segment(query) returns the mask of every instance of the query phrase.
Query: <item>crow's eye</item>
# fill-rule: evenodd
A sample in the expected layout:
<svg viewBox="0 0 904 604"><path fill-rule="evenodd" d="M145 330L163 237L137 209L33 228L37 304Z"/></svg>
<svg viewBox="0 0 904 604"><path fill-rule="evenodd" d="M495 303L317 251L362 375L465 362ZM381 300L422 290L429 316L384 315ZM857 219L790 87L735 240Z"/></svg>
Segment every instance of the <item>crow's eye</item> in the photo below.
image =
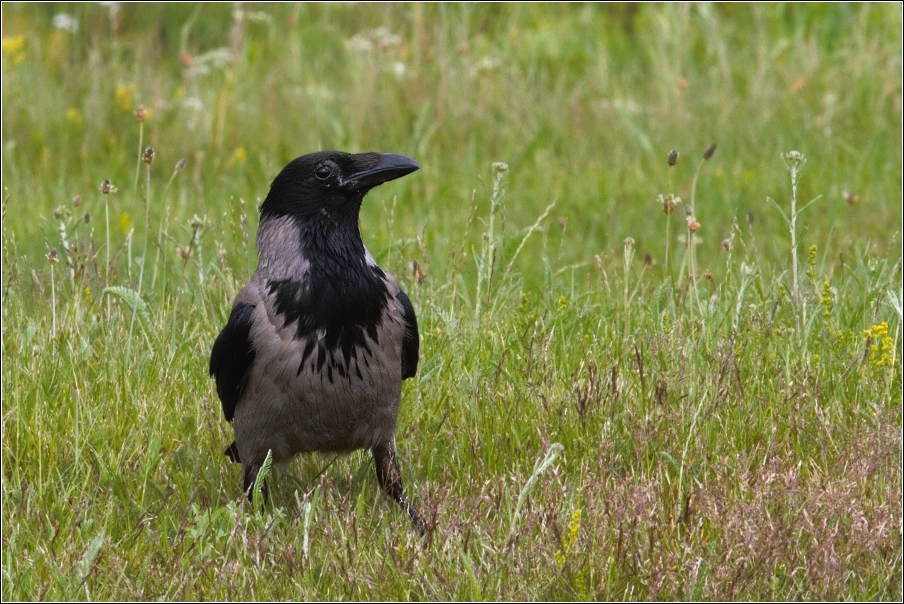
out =
<svg viewBox="0 0 904 604"><path fill-rule="evenodd" d="M329 178L332 174L332 170L329 165L321 164L316 167L314 172L316 177L320 180L325 180Z"/></svg>

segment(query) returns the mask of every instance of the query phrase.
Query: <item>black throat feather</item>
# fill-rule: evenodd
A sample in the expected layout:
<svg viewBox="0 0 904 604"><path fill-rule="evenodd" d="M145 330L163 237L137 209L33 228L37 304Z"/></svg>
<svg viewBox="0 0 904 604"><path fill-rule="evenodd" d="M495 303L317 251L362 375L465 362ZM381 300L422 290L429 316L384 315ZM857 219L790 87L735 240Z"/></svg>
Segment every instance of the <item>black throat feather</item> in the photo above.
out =
<svg viewBox="0 0 904 604"><path fill-rule="evenodd" d="M276 312L284 319L284 326L295 325L295 338L306 341L299 373L307 362L312 362L312 369L328 372L332 382L334 369L343 378L350 368L350 360L357 348L367 356L371 354L370 342L378 344L378 327L390 299L382 270L367 263L365 249L355 220L339 220L325 213L296 219L300 238L299 249L309 263L308 271L299 280L291 277L267 282L268 292L274 299Z"/></svg>

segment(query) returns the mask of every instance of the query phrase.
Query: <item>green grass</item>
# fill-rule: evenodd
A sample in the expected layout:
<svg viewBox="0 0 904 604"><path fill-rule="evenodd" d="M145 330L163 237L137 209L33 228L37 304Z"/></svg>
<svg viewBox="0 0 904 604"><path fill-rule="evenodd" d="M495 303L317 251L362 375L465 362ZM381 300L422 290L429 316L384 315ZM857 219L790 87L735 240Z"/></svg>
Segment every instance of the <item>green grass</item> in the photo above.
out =
<svg viewBox="0 0 904 604"><path fill-rule="evenodd" d="M503 5L278 5L235 13L232 5L122 5L117 14L100 5L4 4L2 71L2 599L695 599L902 599L902 495L902 14L899 5L613 6ZM425 541L412 531L404 514L378 490L369 454L302 457L272 482L270 505L254 511L241 497L239 470L221 454L231 435L207 372L208 353L236 292L255 268L256 207L287 160L319 148L406 153L422 163L422 171L371 192L361 212L362 233L378 261L400 278L418 313L423 347L419 376L406 384L397 437L407 492L431 525ZM797 284L792 263L790 150L805 155L796 193ZM670 270L665 265L666 216L657 195L682 198L670 219ZM692 204L699 242L688 248L684 204ZM52 27L59 11L78 19L74 33ZM156 150L153 165L138 161L147 144ZM134 116L139 103L151 112L140 127ZM106 196L98 189L105 178L118 188ZM665 162L671 148L681 152L674 168Z"/></svg>

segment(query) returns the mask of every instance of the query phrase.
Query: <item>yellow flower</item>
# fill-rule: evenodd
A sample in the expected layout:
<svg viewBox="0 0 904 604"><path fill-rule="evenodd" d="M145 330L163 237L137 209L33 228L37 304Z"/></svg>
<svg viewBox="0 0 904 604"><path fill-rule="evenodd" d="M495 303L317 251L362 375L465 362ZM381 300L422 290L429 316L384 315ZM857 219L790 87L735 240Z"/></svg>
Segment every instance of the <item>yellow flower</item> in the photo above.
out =
<svg viewBox="0 0 904 604"><path fill-rule="evenodd" d="M83 124L84 120L83 116L79 110L74 107L70 107L72 108L67 109L66 114L68 121L74 125L79 126Z"/></svg>
<svg viewBox="0 0 904 604"><path fill-rule="evenodd" d="M120 228L122 233L126 234L131 231L132 227L132 222L131 215L127 212L122 212L119 216L118 220Z"/></svg>
<svg viewBox="0 0 904 604"><path fill-rule="evenodd" d="M894 343L893 339L888 335L888 326L887 322L883 322L875 325L864 331L865 339L870 343L869 358L870 364L878 367L891 366L894 362L894 354L893 356Z"/></svg>
<svg viewBox="0 0 904 604"><path fill-rule="evenodd" d="M828 319L832 317L835 303L835 293L829 282L824 282L821 297L821 303L824 309L823 316ZM814 249L816 246L813 246Z"/></svg>
<svg viewBox="0 0 904 604"><path fill-rule="evenodd" d="M247 152L243 147L239 147L234 151L232 155L228 161L228 165L232 166L238 164L244 163L247 158Z"/></svg>
<svg viewBox="0 0 904 604"><path fill-rule="evenodd" d="M4 55L8 56L13 66L20 64L26 57L25 49L26 39L24 35L2 37L2 50Z"/></svg>
<svg viewBox="0 0 904 604"><path fill-rule="evenodd" d="M134 92L136 87L133 83L128 85L122 85L118 86L115 92L115 105L118 112L128 112L131 110L134 103Z"/></svg>
<svg viewBox="0 0 904 604"><path fill-rule="evenodd" d="M563 567L566 560L566 554L568 550L572 549L577 540L578 534L580 529L582 509L578 508L572 513L568 528L562 538L562 549L556 551L554 556L559 567Z"/></svg>

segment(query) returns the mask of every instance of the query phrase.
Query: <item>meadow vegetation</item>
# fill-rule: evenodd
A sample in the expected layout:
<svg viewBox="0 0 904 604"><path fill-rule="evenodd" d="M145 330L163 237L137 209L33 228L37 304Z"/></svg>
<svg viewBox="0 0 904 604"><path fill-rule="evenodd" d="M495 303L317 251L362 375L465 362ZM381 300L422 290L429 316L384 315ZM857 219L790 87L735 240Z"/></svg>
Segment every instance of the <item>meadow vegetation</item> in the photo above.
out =
<svg viewBox="0 0 904 604"><path fill-rule="evenodd" d="M494 599L891 600L902 599L902 13L900 5L376 5L2 4L2 599L284 599ZM255 509L240 494L239 470L222 453L231 436L207 371L210 348L236 292L255 268L256 209L276 172L297 155L327 149L407 153L424 169L370 193L361 211L361 234L379 263L398 276L418 312L422 342L421 371L405 386L397 436L407 493L429 521L424 540L377 487L370 453L302 457L272 482L270 503Z"/></svg>

